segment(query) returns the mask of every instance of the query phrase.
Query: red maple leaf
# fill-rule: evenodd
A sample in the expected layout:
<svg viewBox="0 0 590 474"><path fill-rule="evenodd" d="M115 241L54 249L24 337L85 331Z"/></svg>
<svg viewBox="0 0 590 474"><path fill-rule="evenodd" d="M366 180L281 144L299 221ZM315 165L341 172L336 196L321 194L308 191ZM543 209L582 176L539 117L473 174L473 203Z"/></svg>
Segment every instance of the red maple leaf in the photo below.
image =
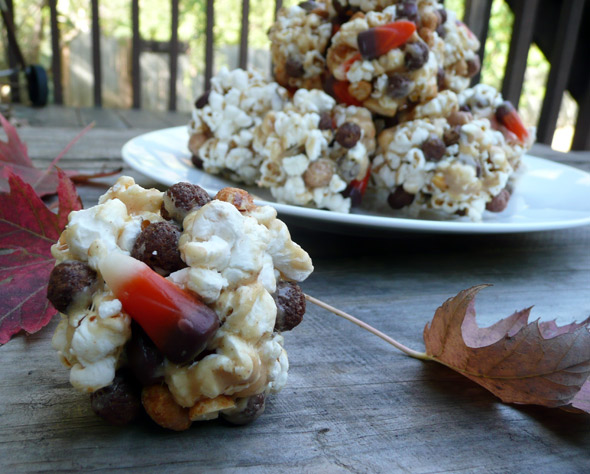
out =
<svg viewBox="0 0 590 474"><path fill-rule="evenodd" d="M10 193L0 193L0 345L8 342L12 336L22 330L32 334L47 325L56 312L47 299L46 294L49 275L55 263L50 251L51 245L56 242L66 224L69 212L83 208L80 199L71 180L62 171L57 169L59 209L57 213L51 212L43 202L32 187L14 173L8 172L8 183L10 187Z"/></svg>
<svg viewBox="0 0 590 474"><path fill-rule="evenodd" d="M12 173L18 176L25 182L32 186L38 196L43 196L55 194L60 183L57 165L59 161L67 152L94 124L90 124L79 133L51 163L46 170L41 170L35 167L28 154L26 145L21 140L16 130L1 113L0 122L7 136L6 142L0 140L0 192L9 192L8 178ZM96 177L110 176L121 171L120 167L119 169L87 175L80 174L76 171L62 171L75 182L83 182Z"/></svg>

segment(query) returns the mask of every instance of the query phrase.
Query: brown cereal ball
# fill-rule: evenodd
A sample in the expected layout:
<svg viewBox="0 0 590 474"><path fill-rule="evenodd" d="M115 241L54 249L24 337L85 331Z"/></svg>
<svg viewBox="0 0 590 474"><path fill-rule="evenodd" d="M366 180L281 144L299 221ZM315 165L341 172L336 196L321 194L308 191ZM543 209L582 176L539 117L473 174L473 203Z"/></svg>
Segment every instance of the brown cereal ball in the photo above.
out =
<svg viewBox="0 0 590 474"><path fill-rule="evenodd" d="M349 149L354 147L361 137L361 129L357 123L351 122L344 122L337 130L335 135L335 139L339 144L345 148Z"/></svg>
<svg viewBox="0 0 590 474"><path fill-rule="evenodd" d="M145 263L153 269L165 273L171 273L187 266L182 260L178 248L178 240L180 236L180 231L173 225L163 220L162 222L150 223L139 235L132 249L131 256Z"/></svg>
<svg viewBox="0 0 590 474"><path fill-rule="evenodd" d="M207 105L209 100L209 96L211 91L210 89L206 91L197 99L196 100L194 105L196 109L201 109Z"/></svg>
<svg viewBox="0 0 590 474"><path fill-rule="evenodd" d="M142 414L142 408L139 393L139 388L132 378L130 374L123 370L117 372L112 384L102 388L92 393L90 398L92 410L99 416L112 425L122 426L136 420Z"/></svg>
<svg viewBox="0 0 590 474"><path fill-rule="evenodd" d="M486 205L486 210L493 212L502 212L506 208L511 197L510 191L505 188L497 195L492 198Z"/></svg>
<svg viewBox="0 0 590 474"><path fill-rule="evenodd" d="M96 273L87 263L79 261L64 261L53 268L49 278L47 293L47 297L56 309L61 312L66 312L72 303L75 303L81 307L89 306L96 281Z"/></svg>
<svg viewBox="0 0 590 474"><path fill-rule="evenodd" d="M391 208L396 210L401 209L405 207L411 205L416 195L406 192L401 184L393 192L389 194L387 201Z"/></svg>
<svg viewBox="0 0 590 474"><path fill-rule="evenodd" d="M334 162L328 159L321 158L309 164L309 165L303 176L305 184L311 188L314 188L328 186L335 171L335 166Z"/></svg>
<svg viewBox="0 0 590 474"><path fill-rule="evenodd" d="M301 289L297 283L289 281L278 281L276 291L273 295L277 308L277 315L274 329L277 331L288 331L294 328L302 321L306 308L306 304L305 297Z"/></svg>
<svg viewBox="0 0 590 474"><path fill-rule="evenodd" d="M169 220L174 219L181 224L186 216L191 210L200 208L212 200L204 189L197 185L184 182L180 182L175 184L168 189L164 195L161 210L162 217Z"/></svg>

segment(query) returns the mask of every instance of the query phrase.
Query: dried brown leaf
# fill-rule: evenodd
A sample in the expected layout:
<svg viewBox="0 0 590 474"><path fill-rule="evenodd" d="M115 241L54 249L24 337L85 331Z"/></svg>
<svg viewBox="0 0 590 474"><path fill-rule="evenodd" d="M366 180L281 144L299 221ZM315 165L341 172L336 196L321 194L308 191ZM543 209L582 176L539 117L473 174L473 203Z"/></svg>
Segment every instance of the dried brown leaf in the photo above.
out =
<svg viewBox="0 0 590 474"><path fill-rule="evenodd" d="M554 321L544 322L534 321L529 323L528 319L531 308L519 311L487 328L478 327L475 317L474 299L478 292L487 285L480 285L463 291L448 300L436 311L433 320L424 328L424 338L427 354L431 359L441 363L464 375L487 389L507 403L534 404L550 407L570 407L590 413L590 334L588 320L559 327Z"/></svg>

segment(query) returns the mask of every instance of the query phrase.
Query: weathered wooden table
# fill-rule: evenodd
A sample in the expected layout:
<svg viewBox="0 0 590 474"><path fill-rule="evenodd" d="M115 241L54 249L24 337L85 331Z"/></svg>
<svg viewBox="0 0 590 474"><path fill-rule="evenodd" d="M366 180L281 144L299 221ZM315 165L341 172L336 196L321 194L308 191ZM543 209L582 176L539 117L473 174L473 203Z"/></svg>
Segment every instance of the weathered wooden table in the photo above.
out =
<svg viewBox="0 0 590 474"><path fill-rule="evenodd" d="M49 345L56 321L35 335L17 337L0 348L0 472L58 471L207 472L587 472L590 468L590 416L572 414L556 409L506 405L478 386L444 367L411 359L374 336L310 304L304 322L285 338L291 366L287 387L269 402L266 413L253 425L235 428L216 421L195 424L188 432L165 432L148 421L122 429L107 425L92 413L87 395L76 392L69 385L67 372ZM583 319L590 314L590 226L560 231L502 235L452 235L401 233L378 237L334 234L291 226L293 238L311 254L316 270L302 286L306 292L364 320L414 349L423 350L422 330L440 304L463 289L483 282L495 285L480 294L477 306L479 323L483 326L533 304L533 317L566 321ZM122 166L120 147L129 139L145 131L184 123L187 116L180 115L62 109L52 108L28 116L29 124L19 130L37 164L46 165L89 119L97 119L98 123L63 159L62 167L87 171ZM590 171L590 153L562 155L538 146L532 154L553 158ZM105 178L97 184L78 187L85 206L91 206L115 178ZM159 186L135 171L125 168L142 186Z"/></svg>

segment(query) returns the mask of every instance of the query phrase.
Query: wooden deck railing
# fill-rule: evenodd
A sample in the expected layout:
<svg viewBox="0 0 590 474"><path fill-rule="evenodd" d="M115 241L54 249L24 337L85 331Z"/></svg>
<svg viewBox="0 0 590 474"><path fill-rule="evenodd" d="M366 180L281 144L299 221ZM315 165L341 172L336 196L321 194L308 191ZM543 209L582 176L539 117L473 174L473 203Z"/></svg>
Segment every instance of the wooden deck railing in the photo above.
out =
<svg viewBox="0 0 590 474"><path fill-rule="evenodd" d="M564 91L569 89L579 106L579 110L573 142L573 149L590 149L590 42L587 31L590 27L590 0L506 0L514 14L514 23L506 68L502 85L502 94L517 105L522 90L529 48L534 41L543 49L551 65L538 126L538 142L550 144L555 130ZM144 51L164 51L169 53L169 85L168 110L176 110L178 55L182 48L178 36L179 14L179 0L170 0L171 13L170 40L164 43L149 42L141 38L139 25L140 17L139 0L131 0L132 38L132 108L141 108L141 85L140 54ZM63 104L63 90L61 81L60 36L57 19L56 0L49 0L50 20L51 25L53 98L56 104ZM484 45L488 32L492 4L492 0L465 0L465 10L464 21L475 33ZM94 81L94 106L102 106L102 80L100 44L99 0L91 0L92 46ZM215 19L214 0L206 0L205 56L204 89L208 90L214 67L214 41L213 30ZM247 67L248 53L249 0L242 0L241 32L238 65L243 68ZM282 4L282 0L275 0L275 15ZM483 45L479 53L483 60L484 50ZM479 81L479 75L474 78L474 82ZM10 8L13 0L7 0ZM586 65L580 67L579 62Z"/></svg>

